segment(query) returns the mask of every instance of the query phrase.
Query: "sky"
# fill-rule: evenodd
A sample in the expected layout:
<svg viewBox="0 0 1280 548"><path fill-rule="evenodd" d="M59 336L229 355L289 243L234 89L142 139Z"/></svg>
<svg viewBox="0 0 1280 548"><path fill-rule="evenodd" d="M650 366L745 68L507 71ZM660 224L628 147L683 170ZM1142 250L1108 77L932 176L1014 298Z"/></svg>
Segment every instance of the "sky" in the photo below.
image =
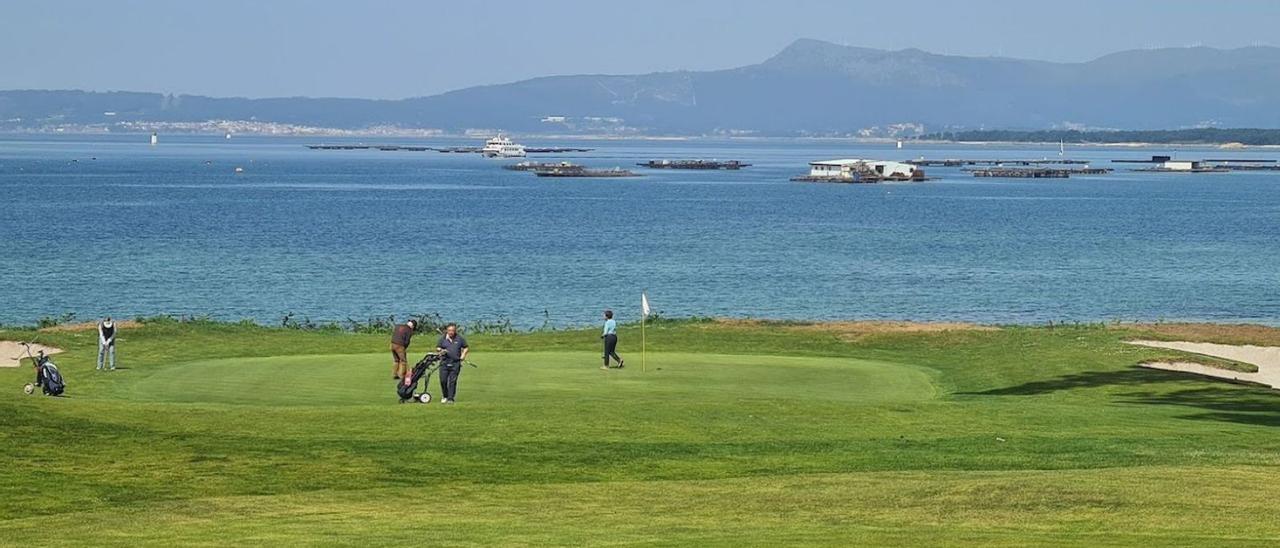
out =
<svg viewBox="0 0 1280 548"><path fill-rule="evenodd" d="M843 44L884 49L917 48L937 53L1078 62L1125 49L1203 45L1223 48L1280 44L1280 0L1189 1L1075 0L1070 1L940 0L848 1L826 0L755 1L701 0L669 1L496 0L406 1L380 0L218 0L3 0L0 4L0 89L58 89L119 90L249 97L295 96L389 98L424 96L475 85L502 83L540 76L591 73L619 74L728 68L761 62L801 37Z"/></svg>

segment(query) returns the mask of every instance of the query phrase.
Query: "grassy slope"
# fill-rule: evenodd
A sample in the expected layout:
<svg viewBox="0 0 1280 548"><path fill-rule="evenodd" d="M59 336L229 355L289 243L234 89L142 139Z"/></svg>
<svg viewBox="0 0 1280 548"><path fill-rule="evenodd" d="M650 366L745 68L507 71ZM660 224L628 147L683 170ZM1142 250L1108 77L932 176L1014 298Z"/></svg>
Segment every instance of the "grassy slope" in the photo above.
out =
<svg viewBox="0 0 1280 548"><path fill-rule="evenodd" d="M0 395L0 452L10 464L0 470L0 544L41 542L40 528L57 526L61 539L90 544L255 543L505 543L846 544L851 542L957 544L1272 544L1280 535L1270 507L1280 490L1271 479L1280 460L1280 401L1269 391L1131 367L1171 353L1121 344L1124 338L1153 335L1148 327L1030 329L928 333L883 333L778 325L693 323L651 329L650 372L641 374L633 352L625 371L596 370L594 333L572 332L472 338L480 368L463 371L458 407L392 404L384 336L297 332L224 325L153 325L121 334L122 372L93 374L94 333L42 333L41 341L68 349L59 361L70 380L69 399L20 397L29 369L0 371L0 386L13 386L12 396ZM637 333L623 329L624 351L633 351Z"/></svg>

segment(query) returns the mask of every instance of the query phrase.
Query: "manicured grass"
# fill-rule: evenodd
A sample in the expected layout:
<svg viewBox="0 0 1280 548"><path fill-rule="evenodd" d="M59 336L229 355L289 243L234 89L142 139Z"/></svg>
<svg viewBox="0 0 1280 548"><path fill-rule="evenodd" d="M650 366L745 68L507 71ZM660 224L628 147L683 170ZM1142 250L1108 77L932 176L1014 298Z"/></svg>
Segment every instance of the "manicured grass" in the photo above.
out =
<svg viewBox="0 0 1280 548"><path fill-rule="evenodd" d="M68 398L22 397L29 370L0 370L0 455L0 544L175 545L279 544L418 545L554 544L769 545L789 544L1064 545L1271 545L1280 539L1280 522L1269 517L1280 490L1273 478L1280 464L1280 397L1268 390L1133 367L1171 352L1124 345L1122 340L1152 336L1143 326L903 332L848 324L827 326L747 322L674 322L651 326L648 371L641 372L634 327L622 329L625 370L599 371L596 333L579 331L470 337L479 368L463 370L457 406L395 404L385 336L266 329L239 325L156 323L121 333L120 372L93 373L94 333L40 333L41 341L68 350L57 358L69 381ZM31 338L32 332L8 331L0 339ZM1222 337L1248 337L1221 327Z"/></svg>
<svg viewBox="0 0 1280 548"><path fill-rule="evenodd" d="M578 404L594 400L608 404L618 399L655 405L680 400L786 400L802 392L806 400L867 404L922 400L934 395L927 373L907 366L858 360L757 356L667 353L655 354L648 364L652 370L640 375L638 359L626 370L605 372L595 367L599 358L592 352L478 353L474 356L492 365L465 369L462 374L465 398L473 407L490 408L514 399L525 405L544 406L558 405L567 398ZM320 355L202 360L164 369L136 382L114 387L122 399L145 401L254 404L268 406L330 406L355 405L381 407L396 400L393 380L389 378L386 355ZM433 377L429 390L438 396L438 380Z"/></svg>

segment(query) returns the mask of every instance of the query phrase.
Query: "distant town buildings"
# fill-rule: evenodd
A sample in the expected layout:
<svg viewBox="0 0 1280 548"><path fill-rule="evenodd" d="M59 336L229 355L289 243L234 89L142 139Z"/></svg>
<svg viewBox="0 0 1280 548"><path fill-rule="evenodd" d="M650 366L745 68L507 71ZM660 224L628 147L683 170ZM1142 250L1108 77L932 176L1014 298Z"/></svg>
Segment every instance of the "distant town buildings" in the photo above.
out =
<svg viewBox="0 0 1280 548"><path fill-rule="evenodd" d="M82 133L88 134L121 133L204 134L226 135L235 134L289 136L377 136L400 137L430 137L444 135L444 130L429 128L405 128L397 126L376 126L358 129L326 128L293 124L250 120L210 120L199 122L120 121L116 122L88 124L71 124L47 123L37 126L23 126L20 119L4 121L14 124L13 128L5 128L0 123L0 129L29 132ZM116 116L115 112L103 112L104 116Z"/></svg>
<svg viewBox="0 0 1280 548"><path fill-rule="evenodd" d="M302 136L436 137L449 134L486 139L496 134L506 132L506 128L475 128L447 130L436 128L416 128L393 125L381 125L362 128L335 128L266 121L256 119L240 120L219 119L185 122L161 122L128 119L130 114L103 110L100 122L67 123L62 116L52 116L38 120L15 118L0 120L0 132L103 134L107 133L180 134ZM628 124L624 118L609 116L574 116L551 114L538 117L544 129L531 131L525 130L525 134L615 136L622 137L654 136L647 128ZM917 123L899 123L856 130L794 133L780 136L850 139L898 139L922 135L926 127ZM772 134L749 128L718 128L702 135L721 137L764 137Z"/></svg>

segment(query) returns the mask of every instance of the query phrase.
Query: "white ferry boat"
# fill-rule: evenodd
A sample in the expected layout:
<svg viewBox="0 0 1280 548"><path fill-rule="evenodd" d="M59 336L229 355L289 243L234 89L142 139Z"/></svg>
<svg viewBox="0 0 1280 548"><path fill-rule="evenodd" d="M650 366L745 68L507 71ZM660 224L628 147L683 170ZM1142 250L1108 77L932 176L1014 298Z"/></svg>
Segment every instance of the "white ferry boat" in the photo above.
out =
<svg viewBox="0 0 1280 548"><path fill-rule="evenodd" d="M527 154L524 146L513 142L512 140L500 134L496 137L488 140L480 152L486 157L525 157Z"/></svg>

